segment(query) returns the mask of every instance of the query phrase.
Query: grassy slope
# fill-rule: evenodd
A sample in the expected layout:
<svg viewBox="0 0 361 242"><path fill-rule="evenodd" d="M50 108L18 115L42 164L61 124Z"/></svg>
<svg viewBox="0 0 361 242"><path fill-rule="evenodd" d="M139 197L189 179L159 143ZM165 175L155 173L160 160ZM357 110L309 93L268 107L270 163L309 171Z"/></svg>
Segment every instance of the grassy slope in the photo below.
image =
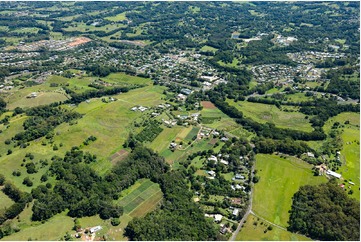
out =
<svg viewBox="0 0 361 242"><path fill-rule="evenodd" d="M292 202L292 197L298 190L300 186L308 184L313 185L328 181L325 177L314 177L311 170L311 165L292 157L285 159L279 157L275 155L266 155L258 154L256 157L256 168L260 177L260 181L255 186L253 200L253 211L258 215L276 224L287 227L287 224L289 216L288 211L290 210Z"/></svg>
<svg viewBox="0 0 361 242"><path fill-rule="evenodd" d="M0 192L0 202L1 200L0 207L0 212L3 208L4 209L8 208L13 204L15 203L6 195L2 192Z"/></svg>
<svg viewBox="0 0 361 242"><path fill-rule="evenodd" d="M312 130L311 124L309 123L308 119L305 119L305 115L301 113L297 112L286 112L279 110L276 106L258 103L253 103L245 101L239 101L236 103L232 100L228 99L227 101L230 105L234 106L241 111L242 111L245 117L248 117L258 122L263 123L269 122L274 123L277 127L295 129L303 131L311 132Z"/></svg>

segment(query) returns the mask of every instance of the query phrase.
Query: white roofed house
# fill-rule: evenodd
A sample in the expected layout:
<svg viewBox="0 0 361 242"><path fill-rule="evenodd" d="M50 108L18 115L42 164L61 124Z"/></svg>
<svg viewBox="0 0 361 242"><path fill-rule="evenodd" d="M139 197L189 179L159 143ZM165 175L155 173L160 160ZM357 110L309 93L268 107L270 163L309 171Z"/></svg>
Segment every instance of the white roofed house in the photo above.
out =
<svg viewBox="0 0 361 242"><path fill-rule="evenodd" d="M94 233L102 229L102 227L100 226L95 226L97 227L90 228L90 233Z"/></svg>

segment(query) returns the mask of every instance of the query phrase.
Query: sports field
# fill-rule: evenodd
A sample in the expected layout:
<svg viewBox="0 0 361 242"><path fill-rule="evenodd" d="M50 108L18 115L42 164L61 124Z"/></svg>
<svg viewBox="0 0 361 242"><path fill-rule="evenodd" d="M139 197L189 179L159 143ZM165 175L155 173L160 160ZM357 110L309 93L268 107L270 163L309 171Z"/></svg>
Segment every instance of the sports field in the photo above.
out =
<svg viewBox="0 0 361 242"><path fill-rule="evenodd" d="M235 107L239 110L243 112L244 116L252 119L255 121L262 123L270 122L275 124L277 127L294 129L309 132L313 131L310 123L308 119L305 119L305 115L301 113L297 112L288 112L282 111L275 106L266 104L248 102L246 101L241 101L235 102L231 99L227 99L227 102L231 105Z"/></svg>
<svg viewBox="0 0 361 242"><path fill-rule="evenodd" d="M301 241L312 240L304 236L286 231L279 228L275 226L272 226L272 230L266 230L270 224L264 221L265 220L258 219L254 216L251 213L248 217L244 226L239 233L236 238L237 241L270 241L268 240L275 241Z"/></svg>
<svg viewBox="0 0 361 242"><path fill-rule="evenodd" d="M286 160L275 155L271 155L257 154L255 167L257 170L257 176L260 176L260 181L254 185L253 206L252 210L258 215L271 222L284 227L288 226L289 213L287 212L291 209L292 197L298 190L300 186L308 184L314 185L328 181L324 176L314 176L311 170L312 166L303 161L293 157L288 157Z"/></svg>

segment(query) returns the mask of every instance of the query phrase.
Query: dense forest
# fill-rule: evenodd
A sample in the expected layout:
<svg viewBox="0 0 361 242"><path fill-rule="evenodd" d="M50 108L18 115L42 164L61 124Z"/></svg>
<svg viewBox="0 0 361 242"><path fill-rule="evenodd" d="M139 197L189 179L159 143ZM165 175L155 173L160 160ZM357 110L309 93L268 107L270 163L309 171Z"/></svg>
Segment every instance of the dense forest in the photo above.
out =
<svg viewBox="0 0 361 242"><path fill-rule="evenodd" d="M325 240L329 241L336 240L348 240L359 241L360 237L360 210L359 203L355 200L347 196L347 195L337 184L336 179L328 181L330 182L316 186L303 186L293 197L293 203L290 213L289 230L293 232L299 232L308 236L316 240Z"/></svg>

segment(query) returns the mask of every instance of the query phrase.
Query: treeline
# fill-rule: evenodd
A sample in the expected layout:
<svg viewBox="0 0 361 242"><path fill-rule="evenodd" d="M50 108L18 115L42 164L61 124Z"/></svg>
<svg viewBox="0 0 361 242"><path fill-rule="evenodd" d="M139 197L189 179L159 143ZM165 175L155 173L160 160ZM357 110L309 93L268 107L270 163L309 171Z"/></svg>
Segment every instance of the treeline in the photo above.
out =
<svg viewBox="0 0 361 242"><path fill-rule="evenodd" d="M321 129L315 130L309 133L302 131L287 129L277 128L274 124L270 123L261 124L248 118L243 117L243 113L223 100L216 92L210 91L208 94L210 101L214 103L220 110L232 118L235 118L235 121L240 124L246 129L252 132L254 132L259 136L275 139L280 139L291 138L295 140L306 140L304 141L313 140L322 140L326 138L326 135Z"/></svg>
<svg viewBox="0 0 361 242"><path fill-rule="evenodd" d="M55 103L54 105L40 106L28 109L25 113L30 117L23 123L24 131L16 134L12 139L18 142L17 145L21 145L25 143L47 135L49 132L53 131L55 127L64 122L70 122L81 117L81 114L58 107L55 107Z"/></svg>
<svg viewBox="0 0 361 242"><path fill-rule="evenodd" d="M65 101L65 103L69 103L78 104L88 99L95 98L103 97L104 96L115 95L121 93L125 93L132 89L139 87L136 85L133 87L119 87L107 88L95 90L91 90L81 93L77 93L66 87L63 87L67 94L71 96L71 99Z"/></svg>
<svg viewBox="0 0 361 242"><path fill-rule="evenodd" d="M258 137L253 140L255 147L255 152L258 153L262 153L271 154L275 152L280 152L291 155L300 155L307 152L316 152L308 146L305 142L301 141L297 141L287 138L283 140L276 140L268 138L258 138Z"/></svg>
<svg viewBox="0 0 361 242"><path fill-rule="evenodd" d="M5 182L5 178L1 173L0 176L0 185L4 185L2 192L15 202L14 204L13 204L9 207L5 209L0 211L0 225L1 225L7 220L13 219L14 218L18 216L24 209L27 203L31 202L32 201L32 197L29 193L23 192L22 192L13 184L9 182ZM3 236L3 234L0 228L0 240Z"/></svg>
<svg viewBox="0 0 361 242"><path fill-rule="evenodd" d="M0 97L0 115L6 111L6 107L7 105L5 101Z"/></svg>
<svg viewBox="0 0 361 242"><path fill-rule="evenodd" d="M304 234L315 240L334 241L360 241L360 205L355 199L348 197L346 193L339 187L336 180L332 179L328 183L315 186L308 185L301 187L299 191L292 198L293 202L290 212L289 226L288 228L291 232L295 232Z"/></svg>

